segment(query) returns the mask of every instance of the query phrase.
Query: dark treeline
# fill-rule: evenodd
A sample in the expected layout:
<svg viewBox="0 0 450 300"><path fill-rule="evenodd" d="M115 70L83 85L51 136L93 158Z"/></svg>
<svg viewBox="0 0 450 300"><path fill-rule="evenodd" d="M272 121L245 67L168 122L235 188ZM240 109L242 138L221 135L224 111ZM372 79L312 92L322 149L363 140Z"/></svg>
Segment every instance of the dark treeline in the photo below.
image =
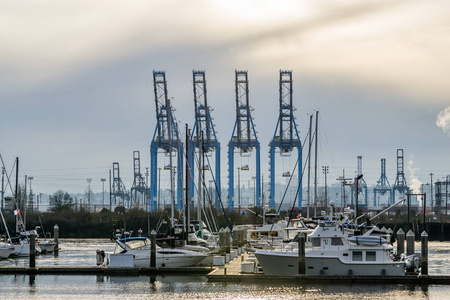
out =
<svg viewBox="0 0 450 300"><path fill-rule="evenodd" d="M159 234L168 233L171 222L170 219L171 213L169 208L162 212L149 213L142 209L136 209L126 210L122 207L116 207L116 209L112 212L105 208L100 212L90 212L83 210L75 211L70 208L63 208L56 211L42 212L39 214L31 212L27 213L26 220L26 229L29 230L41 226L37 233L42 237L45 234L42 228L53 237L54 226L59 225L59 238L113 238L114 234L116 230L132 232L132 235L137 236L140 228L143 236L148 236L149 232L159 227ZM238 210L230 213L217 215L214 217L219 228L224 228L228 226L226 221L233 226L243 224L261 224L262 220L261 213L257 215L249 212L242 212L240 216ZM14 233L15 229L15 218L10 212L4 214L10 233ZM177 210L174 214L177 223L182 223ZM191 211L191 220L196 219L196 211ZM4 230L2 224L0 230L3 234ZM255 207L254 211L259 211Z"/></svg>

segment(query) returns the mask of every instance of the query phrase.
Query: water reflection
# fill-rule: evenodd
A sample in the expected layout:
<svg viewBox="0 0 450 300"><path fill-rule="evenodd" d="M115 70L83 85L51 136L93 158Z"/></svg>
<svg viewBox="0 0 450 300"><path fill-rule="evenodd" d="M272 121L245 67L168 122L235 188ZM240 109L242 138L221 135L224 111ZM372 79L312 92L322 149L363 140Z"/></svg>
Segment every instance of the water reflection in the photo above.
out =
<svg viewBox="0 0 450 300"><path fill-rule="evenodd" d="M208 283L205 277L201 276L111 276L77 275L0 275L2 298L28 299L45 297L53 300L66 299L68 295L75 295L83 299L91 298L106 299L141 299L145 297L155 299L248 299L303 299L316 298L339 299L345 298L358 299L364 298L371 299L376 298L403 299L444 298L450 291L450 286L421 286L394 284L390 285L374 284L369 285L347 284L325 284L269 283L255 283L251 284L233 283Z"/></svg>
<svg viewBox="0 0 450 300"><path fill-rule="evenodd" d="M66 300L68 295L76 295L81 299L138 299L147 298L167 300L172 299L295 299L321 298L334 299L351 298L355 299L368 298L410 299L439 298L446 299L450 291L450 286L433 286L370 284L305 284L276 282L260 284L256 282L251 284L229 283L208 283L205 276L120 276L98 275L24 275L19 275L0 275L0 285L1 299L21 299L50 298L54 300ZM36 266L96 266L96 250L101 249L110 254L114 248L114 244L107 240L60 240L61 249L57 255L41 255L36 258ZM429 275L450 274L450 243L429 242ZM28 258L0 260L0 266L28 266Z"/></svg>

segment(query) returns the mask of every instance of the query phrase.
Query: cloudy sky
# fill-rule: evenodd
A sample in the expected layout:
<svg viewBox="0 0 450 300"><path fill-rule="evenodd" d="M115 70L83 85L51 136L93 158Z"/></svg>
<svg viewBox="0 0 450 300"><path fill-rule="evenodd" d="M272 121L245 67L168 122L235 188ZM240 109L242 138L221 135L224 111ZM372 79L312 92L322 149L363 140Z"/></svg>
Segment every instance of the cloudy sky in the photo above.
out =
<svg viewBox="0 0 450 300"><path fill-rule="evenodd" d="M319 166L329 165L332 183L345 169L346 175L355 176L357 155L363 155L363 176L369 185L375 185L380 176L380 158L386 158L388 180L394 185L396 170L396 148L404 149L407 182L428 183L432 171L436 180L450 173L450 85L447 80L450 69L450 1L217 1L37 1L0 0L0 39L0 100L1 108L0 151L9 175L16 157L20 158L20 177L33 176L32 186L35 193L52 193L60 188L70 192L84 192L87 186L86 178L91 178L94 192L101 192L100 178L107 178L113 162L119 162L122 178L127 188L131 187L133 170L132 159L133 151L140 150L142 169L149 165L149 146L156 126L152 76L152 70L165 70L169 92L180 125L193 125L192 69L206 71L208 97L222 149L223 187L226 182L226 153L235 118L234 70L247 70L254 121L262 147L262 171L268 179L267 153L277 120L279 70L292 70L294 81L294 107L301 139L306 138L310 114L319 111ZM291 158L280 164L279 173L295 160ZM249 180L252 175L244 175L242 180Z"/></svg>

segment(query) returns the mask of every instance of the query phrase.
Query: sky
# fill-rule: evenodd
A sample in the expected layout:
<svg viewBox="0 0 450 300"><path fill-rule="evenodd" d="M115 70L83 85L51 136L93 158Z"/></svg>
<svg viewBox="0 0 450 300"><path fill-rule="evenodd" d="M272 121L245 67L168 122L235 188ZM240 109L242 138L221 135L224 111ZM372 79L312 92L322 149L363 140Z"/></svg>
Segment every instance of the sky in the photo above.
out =
<svg viewBox="0 0 450 300"><path fill-rule="evenodd" d="M19 176L23 182L25 175L34 177L31 182L34 193L52 193L60 189L71 193L84 192L88 186L87 178L92 178L91 187L94 192L102 191L101 178L107 178L113 162L119 162L122 179L128 190L133 182L133 151L140 151L142 173L150 163L149 148L156 125L152 71L166 71L168 90L180 126L195 124L192 85L192 70L206 71L208 98L222 150L222 187L227 185L227 144L231 137L235 116L234 71L248 70L250 105L261 147L262 169L266 182L268 177L268 145L273 136L278 116L279 70L292 70L295 116L302 143L307 135L310 115L319 110L319 167L329 165L328 182L335 183L345 168L345 175L354 178L358 155L363 156L363 176L369 186L375 185L380 176L380 159L386 157L387 177L392 186L395 182L397 149L404 149L406 181L417 187L432 180L441 179L450 173L450 86L447 81L450 68L450 2L446 1L260 1L82 1L48 1L0 0L0 36L2 43L0 50L0 150L8 176L14 177L13 163L19 156ZM292 166L296 159L292 157L277 165L279 174ZM248 182L254 174L242 174L242 180ZM323 184L324 178L320 168L318 184ZM168 185L168 175L163 175L163 185Z"/></svg>

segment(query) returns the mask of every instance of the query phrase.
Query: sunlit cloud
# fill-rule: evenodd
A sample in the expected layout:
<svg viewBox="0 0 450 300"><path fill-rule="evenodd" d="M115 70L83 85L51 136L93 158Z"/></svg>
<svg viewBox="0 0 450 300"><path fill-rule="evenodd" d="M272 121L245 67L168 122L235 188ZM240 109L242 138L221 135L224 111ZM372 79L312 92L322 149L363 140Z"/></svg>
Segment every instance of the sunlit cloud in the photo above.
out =
<svg viewBox="0 0 450 300"><path fill-rule="evenodd" d="M450 49L450 2L442 0L431 3L420 1L261 1L197 1L185 4L181 1L127 1L94 1L58 2L50 1L30 2L24 6L22 1L10 1L0 10L2 45L0 57L2 84L18 92L23 85L36 86L67 78L73 74L113 61L119 61L144 53L152 55L156 61L161 54L175 52L188 57L209 51L217 56L218 68L223 61L231 69L242 66L261 76L274 69L286 68L318 81L366 86L402 94L421 105L425 97L429 104L447 101L450 90L446 77L450 62L446 49Z"/></svg>

